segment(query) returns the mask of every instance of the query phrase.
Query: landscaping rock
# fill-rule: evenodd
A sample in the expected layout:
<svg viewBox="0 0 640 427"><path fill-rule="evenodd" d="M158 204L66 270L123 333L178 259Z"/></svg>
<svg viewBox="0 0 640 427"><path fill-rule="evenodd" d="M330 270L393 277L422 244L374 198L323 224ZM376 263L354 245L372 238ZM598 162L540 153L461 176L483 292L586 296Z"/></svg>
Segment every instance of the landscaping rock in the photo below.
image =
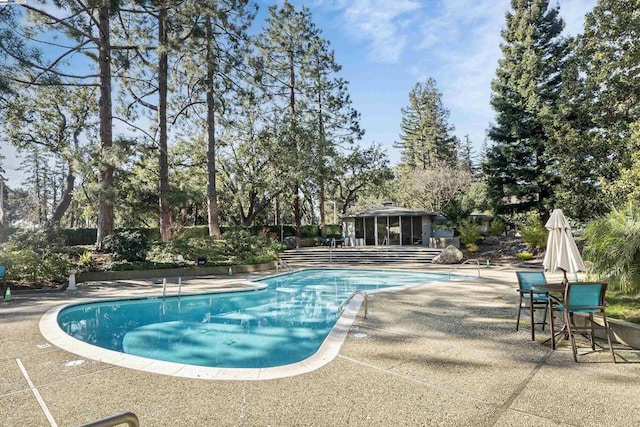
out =
<svg viewBox="0 0 640 427"><path fill-rule="evenodd" d="M498 236L490 235L492 236L488 236L483 239L482 244L487 245L496 245L500 243L500 239Z"/></svg>
<svg viewBox="0 0 640 427"><path fill-rule="evenodd" d="M433 258L432 263L437 264L457 264L461 262L463 258L463 253L459 249L452 245L450 245L443 249L440 254Z"/></svg>

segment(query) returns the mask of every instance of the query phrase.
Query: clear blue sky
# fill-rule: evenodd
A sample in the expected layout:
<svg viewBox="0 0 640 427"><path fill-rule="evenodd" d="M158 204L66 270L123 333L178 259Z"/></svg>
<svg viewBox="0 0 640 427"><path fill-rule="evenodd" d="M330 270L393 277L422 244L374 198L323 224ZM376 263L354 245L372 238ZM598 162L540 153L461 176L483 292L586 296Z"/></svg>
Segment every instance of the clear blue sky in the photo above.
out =
<svg viewBox="0 0 640 427"><path fill-rule="evenodd" d="M505 13L510 7L510 0L289 0L296 7L306 6L310 9L314 22L323 30L322 36L329 41L336 54L336 61L343 66L341 76L350 82L349 87L354 106L362 115L361 125L366 131L362 144L380 143L385 147L393 165L399 160L399 152L391 146L398 139L402 108L408 104L408 93L415 83L433 77L443 95L443 103L450 111L450 123L455 126L457 135L461 139L468 134L478 154L485 138L485 131L493 119L493 112L489 104L490 87L500 55L501 31L505 24ZM556 0L566 24L565 33L573 35L581 32L585 13L595 6L597 0ZM2 146L1 153L6 156L4 163L9 186L19 185L21 175L16 169L19 162L11 148ZM261 11L255 25L261 26L269 6L274 0L258 0Z"/></svg>

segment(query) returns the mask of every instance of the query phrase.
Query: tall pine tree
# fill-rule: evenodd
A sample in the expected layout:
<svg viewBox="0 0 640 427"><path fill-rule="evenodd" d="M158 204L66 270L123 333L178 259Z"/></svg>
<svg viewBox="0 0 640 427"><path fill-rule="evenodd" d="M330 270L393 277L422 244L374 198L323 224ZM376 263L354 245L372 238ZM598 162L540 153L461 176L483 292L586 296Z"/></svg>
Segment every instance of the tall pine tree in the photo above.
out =
<svg viewBox="0 0 640 427"><path fill-rule="evenodd" d="M571 132L566 132L560 142L563 163L575 166L562 172L573 179L564 188L566 194L570 194L571 188L580 188L578 203L581 209L579 213L586 219L605 212L612 206L622 204L626 198L624 189L629 185L637 187L637 183L629 179L637 165L640 148L638 129L640 125L640 76L637 71L640 61L640 46L637 41L640 37L640 0L600 0L593 10L585 16L585 31L577 40L574 76L576 84L567 87L562 99L568 103L561 125L570 125ZM612 183L617 190L612 192L607 190Z"/></svg>
<svg viewBox="0 0 640 427"><path fill-rule="evenodd" d="M441 99L442 95L437 88L434 78L429 78L424 83L418 82L409 93L409 105L402 109L402 116L400 141L393 146L402 150L401 159L401 165L409 169L427 169L441 163L455 165L457 159L458 139L453 135L454 127L448 123L449 111L444 107Z"/></svg>
<svg viewBox="0 0 640 427"><path fill-rule="evenodd" d="M537 209L544 217L549 208L553 206L553 187L559 178L549 162L548 149L551 137L551 122L557 108L556 104L561 83L561 70L568 53L568 43L560 36L564 26L557 7L549 8L549 0L511 0L512 11L506 13L506 28L501 32L504 41L501 45L502 54L492 87L491 104L496 113L496 122L490 126L488 135L493 144L487 153L487 159L483 166L494 205L499 207L510 203L517 210Z"/></svg>
<svg viewBox="0 0 640 427"><path fill-rule="evenodd" d="M282 148L290 153L289 166L292 173L290 179L296 236L300 237L302 218L301 193L303 172L310 167L312 151L312 130L304 126L304 119L311 107L309 96L312 84L307 77L314 64L313 57L310 53L312 44L319 36L320 31L312 21L309 9L305 7L298 11L286 0L280 10L275 4L269 8L269 15L266 19L267 26L257 40L258 51L264 70L263 86L274 107L282 112L283 122L287 129Z"/></svg>

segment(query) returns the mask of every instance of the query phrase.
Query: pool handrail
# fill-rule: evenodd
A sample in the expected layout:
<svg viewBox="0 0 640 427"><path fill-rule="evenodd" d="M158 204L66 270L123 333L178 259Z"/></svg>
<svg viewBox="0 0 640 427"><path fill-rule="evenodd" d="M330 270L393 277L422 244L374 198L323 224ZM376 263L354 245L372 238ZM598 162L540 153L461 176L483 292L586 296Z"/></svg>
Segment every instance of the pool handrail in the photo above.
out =
<svg viewBox="0 0 640 427"><path fill-rule="evenodd" d="M276 268L278 271L280 266L281 267L287 271L289 273L293 273L294 270L293 269L287 262L281 259L278 259L276 262Z"/></svg>
<svg viewBox="0 0 640 427"><path fill-rule="evenodd" d="M114 427L126 423L130 427L139 427L139 419L133 412L127 412L118 414L95 421L90 423L84 424L80 427Z"/></svg>
<svg viewBox="0 0 640 427"><path fill-rule="evenodd" d="M364 299L365 312L364 313L364 319L368 318L367 317L368 311L368 293L362 290L358 289L357 289L348 296L339 306L337 312L341 314L342 311L347 302L349 302L352 298L358 294L362 295Z"/></svg>

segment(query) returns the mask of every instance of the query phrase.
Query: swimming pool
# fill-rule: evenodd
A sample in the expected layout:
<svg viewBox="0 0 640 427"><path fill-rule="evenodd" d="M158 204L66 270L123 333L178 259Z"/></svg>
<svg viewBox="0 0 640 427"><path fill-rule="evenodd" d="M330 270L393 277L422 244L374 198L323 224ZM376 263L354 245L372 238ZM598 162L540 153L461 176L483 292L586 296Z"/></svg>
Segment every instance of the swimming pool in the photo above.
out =
<svg viewBox="0 0 640 427"><path fill-rule="evenodd" d="M208 294L176 297L94 302L63 307L56 313L57 326L66 334L87 344L109 351L172 364L229 369L267 369L301 363L318 353L336 328L341 336L340 345L359 307L354 306L347 323L338 324L341 314L337 308L358 288L369 293L400 288L447 279L447 275L387 270L333 269L307 269L255 281L266 288L257 291Z"/></svg>

